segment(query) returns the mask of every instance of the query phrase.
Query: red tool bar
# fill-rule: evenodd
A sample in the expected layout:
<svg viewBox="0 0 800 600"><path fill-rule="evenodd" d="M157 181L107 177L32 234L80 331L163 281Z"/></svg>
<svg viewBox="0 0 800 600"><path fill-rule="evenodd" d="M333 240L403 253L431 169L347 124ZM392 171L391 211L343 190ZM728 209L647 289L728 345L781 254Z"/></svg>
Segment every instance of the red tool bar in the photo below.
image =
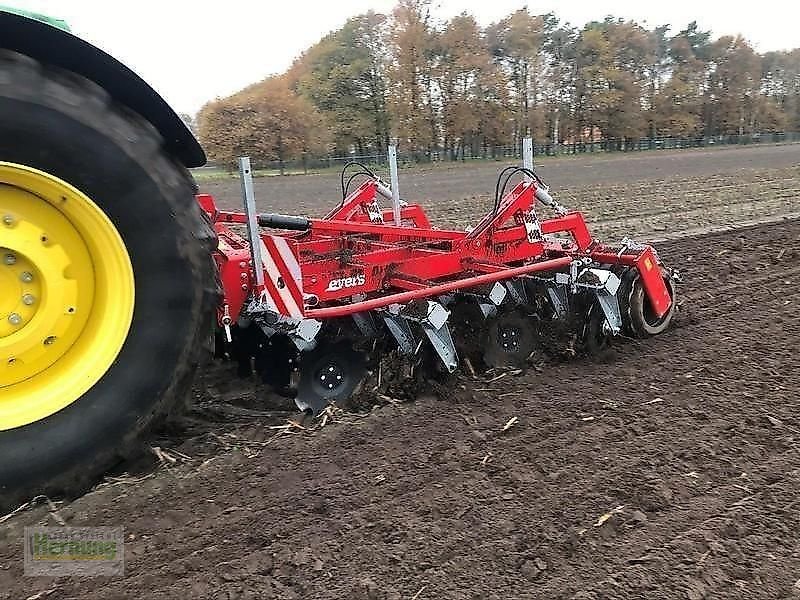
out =
<svg viewBox="0 0 800 600"><path fill-rule="evenodd" d="M529 265L507 269L493 273L485 274L410 291L403 292L347 305L308 310L304 311L307 318L321 319L345 316L360 312L378 309L394 304L402 304L418 299L447 293L456 290L491 283L534 272L558 269L569 265L573 259L570 255L558 258L547 260Z"/></svg>
<svg viewBox="0 0 800 600"><path fill-rule="evenodd" d="M311 231L317 233L332 232L338 235L349 233L363 233L384 236L394 236L426 240L455 240L462 239L467 235L463 232L432 229L427 229L368 223L361 223L350 221L345 221L321 219L312 219L311 224Z"/></svg>
<svg viewBox="0 0 800 600"><path fill-rule="evenodd" d="M590 247L593 241L582 213L572 212L559 217L542 221L541 224L541 230L543 234L550 234L562 232L569 232L573 237L580 250L583 251Z"/></svg>
<svg viewBox="0 0 800 600"><path fill-rule="evenodd" d="M608 252L591 252L590 255L592 259L599 263L606 264L617 264L631 266L633 265L637 255L628 255L624 254L620 255L616 253Z"/></svg>

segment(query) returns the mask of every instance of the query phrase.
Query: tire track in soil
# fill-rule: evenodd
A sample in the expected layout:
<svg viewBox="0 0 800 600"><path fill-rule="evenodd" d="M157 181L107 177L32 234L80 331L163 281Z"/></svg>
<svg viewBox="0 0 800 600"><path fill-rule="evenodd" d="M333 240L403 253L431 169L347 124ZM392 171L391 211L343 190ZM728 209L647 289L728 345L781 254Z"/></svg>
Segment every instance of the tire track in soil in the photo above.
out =
<svg viewBox="0 0 800 600"><path fill-rule="evenodd" d="M264 447L271 434L263 421L231 428L240 446L220 453L191 438L176 448L199 459L137 484L108 487L80 499L60 512L70 524L126 524L127 579L115 581L60 580L51 598L150 597L232 597L406 599L425 588L419 598L691 598L714 597L772 598L790 595L800 569L797 547L800 422L794 402L800 381L796 351L800 327L797 286L779 283L797 275L800 220L666 243L659 251L670 264L680 266L686 280L679 290L689 299L677 327L659 338L621 344L607 361L542 364L520 377L458 379L447 402L424 397L412 404L379 408L367 417L335 424L310 435L290 435ZM53 584L20 577L18 531L10 526L0 546L0 588L12 597L26 597ZM597 518L618 506L624 507L597 528ZM520 419L508 432L500 432L511 415Z"/></svg>

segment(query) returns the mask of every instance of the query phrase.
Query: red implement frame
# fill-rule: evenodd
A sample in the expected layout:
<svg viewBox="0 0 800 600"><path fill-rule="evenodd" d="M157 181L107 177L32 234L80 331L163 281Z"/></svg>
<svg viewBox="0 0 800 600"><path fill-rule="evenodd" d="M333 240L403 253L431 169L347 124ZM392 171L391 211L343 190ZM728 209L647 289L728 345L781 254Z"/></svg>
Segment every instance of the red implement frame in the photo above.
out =
<svg viewBox="0 0 800 600"><path fill-rule="evenodd" d="M538 272L567 271L574 260L588 258L597 263L636 267L655 314L659 317L669 311L671 300L654 251L649 245L633 253L601 245L592 239L582 214L574 212L539 222L534 213L536 182L520 182L469 232L432 228L421 206L409 205L401 208L402 225L393 225L392 210L380 210L377 205L378 183L369 180L354 191L342 204L322 219L309 219L301 231L260 232L261 252L264 268L264 287L257 289L252 267L249 241L230 226L247 224L245 213L218 210L210 196L198 195L198 201L210 218L219 237L219 247L215 255L224 288L224 301L220 308L220 321L228 315L236 319L250 295L267 299L275 311L287 317L321 319L338 317L484 285Z"/></svg>

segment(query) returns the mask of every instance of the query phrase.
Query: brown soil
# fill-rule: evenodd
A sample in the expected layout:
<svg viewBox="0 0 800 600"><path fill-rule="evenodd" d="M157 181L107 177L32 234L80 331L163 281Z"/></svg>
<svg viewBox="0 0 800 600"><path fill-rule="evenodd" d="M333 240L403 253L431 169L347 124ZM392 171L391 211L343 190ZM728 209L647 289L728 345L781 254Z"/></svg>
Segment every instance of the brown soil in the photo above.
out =
<svg viewBox="0 0 800 600"><path fill-rule="evenodd" d="M683 273L681 313L676 327L656 339L620 342L604 361L549 362L519 375L460 376L445 399L424 396L412 403L383 405L364 415L336 414L322 427L319 421L285 431L274 428L294 413L222 365L211 366L197 387L197 407L179 429L163 433L156 443L177 461L156 467L147 462L50 514L46 505L22 512L0 525L0 598L126 598L503 599L514 598L800 598L800 423L795 404L800 381L797 338L800 334L800 219L775 223L660 243L660 254ZM126 577L122 579L34 579L22 577L22 527L29 523L56 524L56 516L71 525L125 525ZM590 207L612 234L615 220L651 211L633 186L620 192L627 209L599 202ZM728 208L728 198L742 196L734 191L688 220L670 209L658 222L676 223L671 232L705 226L702 217ZM799 185L796 167L781 189ZM696 196L685 211L707 200ZM757 189L767 189L775 181L764 179ZM503 432L512 416L519 420Z"/></svg>
<svg viewBox="0 0 800 600"><path fill-rule="evenodd" d="M418 598L525 598L548 597L621 598L790 597L799 578L800 426L795 404L800 378L797 358L800 221L788 222L665 244L661 254L684 270L683 305L679 327L656 339L619 344L612 359L599 363L580 360L497 380L462 378L449 401L421 398L415 403L385 406L364 417L347 416L318 430L274 437L273 418L250 418L244 423L196 420L189 430L160 441L192 458L138 482L111 483L59 510L61 516L73 525L124 525L127 531L125 580L34 580L21 577L20 529L26 522L55 522L45 513L24 513L6 523L0 549L0 594L16 599L54 588L48 598L273 598L410 598L423 589ZM219 369L206 377L216 401L231 394L227 371ZM503 426L514 415L520 420L503 434Z"/></svg>

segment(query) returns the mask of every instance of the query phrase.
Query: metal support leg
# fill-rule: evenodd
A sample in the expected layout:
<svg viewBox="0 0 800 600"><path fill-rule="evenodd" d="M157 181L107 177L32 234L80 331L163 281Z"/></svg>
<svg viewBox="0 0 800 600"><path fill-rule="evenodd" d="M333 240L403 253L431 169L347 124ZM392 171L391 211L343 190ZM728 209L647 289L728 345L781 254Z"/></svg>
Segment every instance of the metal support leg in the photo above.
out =
<svg viewBox="0 0 800 600"><path fill-rule="evenodd" d="M423 328L433 347L444 364L446 369L451 373L457 369L458 363L457 353L453 341L448 325L445 322L438 330L426 323L423 323Z"/></svg>
<svg viewBox="0 0 800 600"><path fill-rule="evenodd" d="M622 322L621 313L618 300L615 295L610 295L601 290L597 290L596 293L597 298L613 334L616 335L620 333L622 326Z"/></svg>
<svg viewBox="0 0 800 600"><path fill-rule="evenodd" d="M249 157L240 157L238 160L240 173L242 193L244 204L244 209L247 219L247 227L254 273L256 282L256 286L259 292L263 291L264 287L264 279L263 266L261 252L261 242L257 220L251 164Z"/></svg>
<svg viewBox="0 0 800 600"><path fill-rule="evenodd" d="M547 293L557 318L561 318L566 315L568 308L568 302L565 288L562 286L547 287Z"/></svg>
<svg viewBox="0 0 800 600"><path fill-rule="evenodd" d="M405 318L388 313L384 313L383 317L388 329L397 342L400 350L403 354L410 355L414 353L415 349L415 338L408 322Z"/></svg>
<svg viewBox="0 0 800 600"><path fill-rule="evenodd" d="M399 190L399 181L397 159L397 147L395 143L388 146L388 159L390 171L390 177L392 197L394 225L401 226L401 204Z"/></svg>
<svg viewBox="0 0 800 600"><path fill-rule="evenodd" d="M523 167L529 170L533 170L534 165L533 141L532 137L525 137L523 140Z"/></svg>
<svg viewBox="0 0 800 600"><path fill-rule="evenodd" d="M355 313L351 316L362 335L368 338L372 338L376 337L377 333L374 320L371 313L367 312L363 313Z"/></svg>
<svg viewBox="0 0 800 600"><path fill-rule="evenodd" d="M458 363L457 354L447 322L451 313L439 303L432 301L427 301L427 315L420 322L435 351L442 361L446 369L451 373L457 369Z"/></svg>
<svg viewBox="0 0 800 600"><path fill-rule="evenodd" d="M519 305L523 305L528 303L527 293L525 287L524 280L517 278L515 279L511 279L505 282L505 286L514 303Z"/></svg>

